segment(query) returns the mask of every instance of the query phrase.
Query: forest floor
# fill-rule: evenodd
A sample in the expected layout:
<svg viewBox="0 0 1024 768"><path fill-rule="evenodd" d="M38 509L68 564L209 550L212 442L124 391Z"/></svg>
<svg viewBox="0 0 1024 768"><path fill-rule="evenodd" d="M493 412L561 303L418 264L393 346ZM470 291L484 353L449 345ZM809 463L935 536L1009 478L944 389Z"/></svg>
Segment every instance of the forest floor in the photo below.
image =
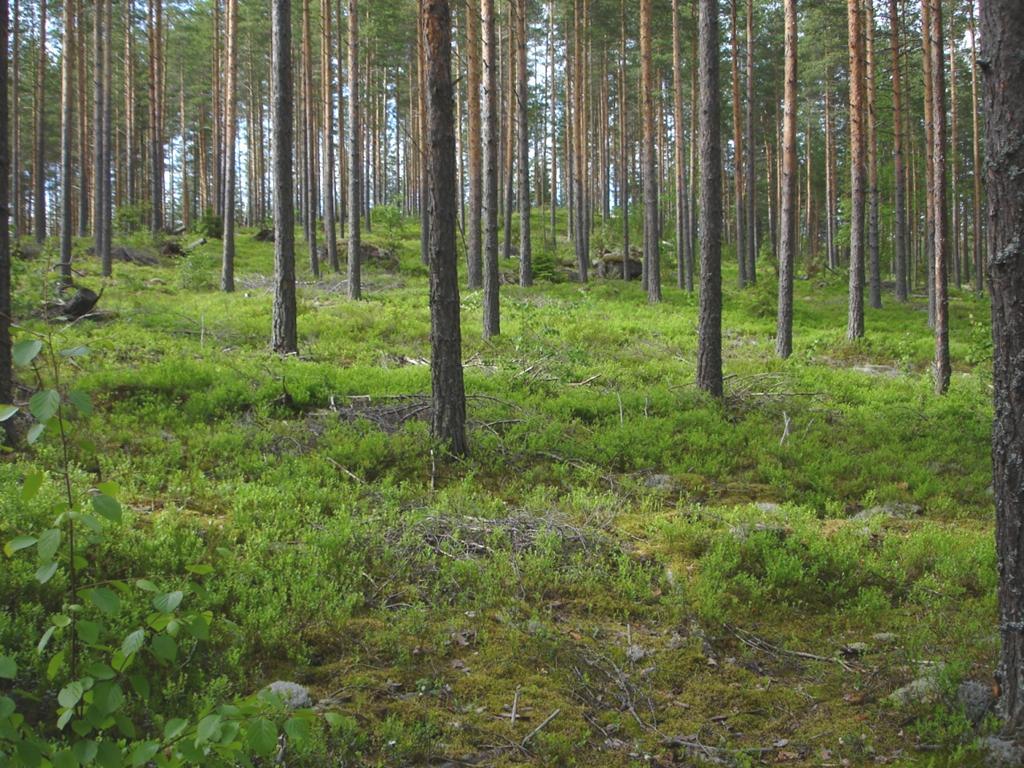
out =
<svg viewBox="0 0 1024 768"><path fill-rule="evenodd" d="M502 335L481 340L481 293L462 291L463 340L472 454L449 463L430 452L427 278L412 223L366 239L400 248L398 263L367 264L363 302L347 301L343 278L328 271L316 281L300 266L299 356L283 359L269 353L272 245L240 232L236 293L217 292L220 241L148 265L118 262L98 306L111 314L62 329L62 344L89 346L73 377L97 405L82 426L99 448L99 460L82 461L74 480L86 489L99 477L116 480L129 513L117 537L91 556L97 574L184 580L186 564L209 560L216 570L201 601L216 615L213 637L159 695L190 709L286 678L307 685L321 706L344 715L288 763L295 765L935 765L979 765L972 742L993 723L963 704L965 679L990 685L997 649L992 498L990 492L991 356L987 301L953 288L950 312L954 374L948 396L933 396L929 368L933 349L924 296L868 312L864 341L845 342L845 280L826 273L797 281L793 359L773 358L775 275L766 258L758 286L740 291L726 266L724 329L726 396L720 404L694 390L697 299L666 284L664 303L650 307L636 282L539 280L535 288L501 287ZM0 642L31 668L38 629L55 597L32 579L34 564L12 559L0 583ZM0 536L5 541L45 517L54 489L23 505L16 491L28 466L55 466L58 446L45 437L32 452L8 456L0 466ZM16 310L24 319L39 306L48 253L16 263ZM81 243L79 283L100 288L99 265ZM565 271L538 245L541 275L557 278ZM891 694L916 679L917 685L897 702Z"/></svg>

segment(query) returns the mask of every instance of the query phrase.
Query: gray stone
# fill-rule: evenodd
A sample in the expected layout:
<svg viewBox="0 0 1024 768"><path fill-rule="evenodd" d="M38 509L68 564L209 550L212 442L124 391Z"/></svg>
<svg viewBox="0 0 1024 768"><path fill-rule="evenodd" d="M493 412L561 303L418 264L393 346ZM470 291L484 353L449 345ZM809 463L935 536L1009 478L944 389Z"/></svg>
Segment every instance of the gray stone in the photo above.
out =
<svg viewBox="0 0 1024 768"><path fill-rule="evenodd" d="M896 634L889 632L882 632L872 635L872 639L877 643L887 645L891 645L896 643L898 638Z"/></svg>
<svg viewBox="0 0 1024 768"><path fill-rule="evenodd" d="M933 703L941 697L938 669L933 669L893 692L888 698L890 702L899 707L906 707L911 705Z"/></svg>
<svg viewBox="0 0 1024 768"><path fill-rule="evenodd" d="M644 485L648 488L665 491L669 491L673 489L675 485L674 480L671 475L663 474L655 474L646 478Z"/></svg>
<svg viewBox="0 0 1024 768"><path fill-rule="evenodd" d="M899 502L889 502L870 507L859 512L851 518L854 520L862 521L872 519L876 517L882 517L892 519L904 519L919 514L921 509L918 505Z"/></svg>
<svg viewBox="0 0 1024 768"><path fill-rule="evenodd" d="M994 707L995 703L995 697L991 687L980 682L968 680L961 683L957 691L957 699L971 723L975 725L979 724Z"/></svg>
<svg viewBox="0 0 1024 768"><path fill-rule="evenodd" d="M980 740L979 745L986 755L985 765L991 768L1019 768L1024 765L1024 750L1016 743L993 736L989 736Z"/></svg>
<svg viewBox="0 0 1024 768"><path fill-rule="evenodd" d="M264 690L277 696L287 709L299 709L313 706L313 700L309 690L304 686L295 682L278 680L271 683Z"/></svg>

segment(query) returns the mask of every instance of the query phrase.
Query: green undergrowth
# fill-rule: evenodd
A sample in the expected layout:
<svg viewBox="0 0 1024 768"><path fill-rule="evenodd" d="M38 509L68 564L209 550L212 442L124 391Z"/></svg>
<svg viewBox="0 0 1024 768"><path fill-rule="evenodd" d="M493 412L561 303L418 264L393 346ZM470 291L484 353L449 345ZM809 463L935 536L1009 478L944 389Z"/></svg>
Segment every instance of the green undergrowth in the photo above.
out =
<svg viewBox="0 0 1024 768"><path fill-rule="evenodd" d="M471 452L468 459L445 463L432 454L427 417L429 334L427 283L414 222L384 217L368 239L397 253L397 260L367 263L364 302L349 303L341 275L309 276L300 239L299 356L282 359L268 352L273 246L239 233L235 294L218 293L219 240L153 266L117 263L98 306L110 314L65 327L62 343L90 347L75 377L97 408L82 424L100 450L75 458L75 481L83 490L106 478L119 482L126 516L116 535L88 556L111 578L183 579L189 563L214 562L203 604L218 619L181 674L169 669L162 700L186 713L284 678L302 682L341 719L293 759L297 765L506 765L841 764L968 765L976 734L950 695L908 709L889 702L890 693L934 666L949 692L963 679L990 680L996 652L995 577L988 442L991 418L987 303L954 289L950 312L954 375L948 396L933 396L929 372L932 346L923 297L868 312L865 340L845 342L845 288L840 275L796 281L794 358L781 363L773 356L774 276L766 262L758 286L739 291L727 266L724 329L726 397L717 403L694 389L697 299L666 284L664 303L650 307L634 281L569 282L572 257L564 237L550 249L541 213L533 226L542 280L531 289L502 285L502 335L481 340L481 293L461 293ZM25 695L46 695L44 669L32 640L60 597L33 579L34 564L13 558L0 578L0 645L17 659ZM10 453L0 465L0 535L5 540L38 527L52 498L21 502L17 489L30 466L55 467L58 445L46 436L33 450ZM16 268L18 321L32 328L44 288L45 254ZM83 285L102 286L94 258L78 256Z"/></svg>

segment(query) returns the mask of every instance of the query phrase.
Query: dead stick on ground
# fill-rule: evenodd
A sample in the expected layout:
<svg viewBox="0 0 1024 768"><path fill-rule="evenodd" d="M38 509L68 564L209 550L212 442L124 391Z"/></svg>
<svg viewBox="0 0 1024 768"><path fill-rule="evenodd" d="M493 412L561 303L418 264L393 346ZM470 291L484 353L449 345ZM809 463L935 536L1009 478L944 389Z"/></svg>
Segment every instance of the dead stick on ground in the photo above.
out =
<svg viewBox="0 0 1024 768"><path fill-rule="evenodd" d="M510 721L511 725L514 725L516 720L518 707L518 703L520 691L520 688L517 684L514 694L514 698L511 712Z"/></svg>
<svg viewBox="0 0 1024 768"><path fill-rule="evenodd" d="M520 746L525 749L526 745L544 728L560 714L560 708L556 708L550 715L535 728L520 742Z"/></svg>

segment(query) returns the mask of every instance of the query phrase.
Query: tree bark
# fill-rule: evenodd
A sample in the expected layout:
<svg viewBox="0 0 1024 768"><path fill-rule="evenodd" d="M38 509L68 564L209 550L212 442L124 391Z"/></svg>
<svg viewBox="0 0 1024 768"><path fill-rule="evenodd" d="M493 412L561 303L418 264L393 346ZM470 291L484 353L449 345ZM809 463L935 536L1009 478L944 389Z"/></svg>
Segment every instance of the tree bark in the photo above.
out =
<svg viewBox="0 0 1024 768"><path fill-rule="evenodd" d="M1024 367L1024 173L1024 92L1019 86L1024 80L1024 15L1017 0L986 0L980 4L979 19L986 133L989 282L992 298L994 419L992 436L998 570L999 628L1001 648L997 677L1001 688L1000 710L1007 735L1018 740L1024 735L1024 528L1024 389L1021 385L1021 371Z"/></svg>
<svg viewBox="0 0 1024 768"><path fill-rule="evenodd" d="M622 262L622 280L629 280L630 235L629 202L629 170L628 115L627 110L628 96L626 80L626 19L625 0L621 0L620 7L620 59L619 82L620 164L619 177L620 187L619 194L622 213L622 235L623 239Z"/></svg>
<svg viewBox="0 0 1024 768"><path fill-rule="evenodd" d="M860 0L848 0L848 36L850 81L849 86L851 194L849 285L847 340L856 340L864 336L863 284L864 280L864 217L865 189L863 107L863 63L861 45Z"/></svg>
<svg viewBox="0 0 1024 768"><path fill-rule="evenodd" d="M744 194L746 225L746 272L748 280L751 284L756 283L756 265L758 248L755 181L754 103L755 99L754 82L754 36L753 25L754 5L753 0L747 0L746 9L746 78L745 129L744 146L746 154L745 167L745 190Z"/></svg>
<svg viewBox="0 0 1024 768"><path fill-rule="evenodd" d="M293 135L293 81L291 51L291 0L272 0L272 125L274 220L274 236L275 292L273 306L271 348L282 355L297 353L296 299L294 238Z"/></svg>
<svg viewBox="0 0 1024 768"><path fill-rule="evenodd" d="M644 205L643 256L646 269L648 302L653 303L661 301L660 256L658 222L658 199L653 94L655 87L652 70L651 33L651 0L640 0L641 97L643 101L643 185Z"/></svg>
<svg viewBox="0 0 1024 768"><path fill-rule="evenodd" d="M673 112L675 160L675 185L676 189L675 212L675 231L678 287L689 292L693 292L693 272L692 253L687 248L689 237L689 217L686 203L688 195L686 177L686 156L683 129L683 88L681 66L681 39L679 5L679 0L672 1L673 76Z"/></svg>
<svg viewBox="0 0 1024 768"><path fill-rule="evenodd" d="M864 10L866 74L867 159L868 210L867 225L867 238L869 273L869 303L872 308L882 308L879 248L879 203L877 145L877 133L874 31L874 0L864 0Z"/></svg>
<svg viewBox="0 0 1024 768"><path fill-rule="evenodd" d="M311 272L314 278L319 278L320 273L316 231L316 225L318 209L315 112L314 106L316 102L312 70L312 40L310 7L310 0L303 0L302 17L303 30L302 35L302 52L304 127L304 151L306 187L304 191L306 219L306 239Z"/></svg>
<svg viewBox="0 0 1024 768"><path fill-rule="evenodd" d="M455 191L455 151L451 65L451 22L448 0L420 0L426 40L427 66L427 117L429 141L432 149L428 157L428 179L430 222L429 268L430 278L432 415L431 428L433 438L441 442L453 455L464 455L467 451L465 428L466 413L461 351L460 308L457 269Z"/></svg>
<svg viewBox="0 0 1024 768"><path fill-rule="evenodd" d="M481 0L482 36L482 55L484 71L483 94L483 208L484 230L483 279L483 337L489 338L500 333L498 252L498 156L497 43L495 36L494 0Z"/></svg>
<svg viewBox="0 0 1024 768"><path fill-rule="evenodd" d="M46 127L44 102L45 96L45 74L48 62L46 47L47 0L39 0L39 27L38 42L39 48L36 73L34 110L35 124L33 173L34 191L33 202L34 230L36 242L43 243L46 237L45 155Z"/></svg>
<svg viewBox="0 0 1024 768"><path fill-rule="evenodd" d="M469 200L467 226L467 285L470 290L480 289L482 282L482 251L481 228L483 183L482 178L481 115L481 68L479 0L467 0L466 43L468 58L467 98L468 118L468 172Z"/></svg>
<svg viewBox="0 0 1024 768"><path fill-rule="evenodd" d="M798 61L797 15L796 0L785 0L785 49L782 188L781 200L778 295L778 310L776 344L776 353L782 359L788 358L792 352L793 296L794 269L798 237L795 200L797 193L797 178L798 170L796 152L797 89Z"/></svg>
<svg viewBox="0 0 1024 768"><path fill-rule="evenodd" d="M972 115L972 170L973 184L972 207L973 212L972 225L972 247L974 266L974 287L977 294L981 294L984 282L982 226L981 207L982 190L981 185L982 166L980 156L980 144L979 129L977 39L975 24L974 0L968 1L971 43Z"/></svg>
<svg viewBox="0 0 1024 768"><path fill-rule="evenodd" d="M61 61L61 211L60 234L60 276L63 284L68 285L72 283L71 261L72 257L73 219L73 187L74 183L72 150L73 144L73 104L74 32L74 6L72 0L64 0Z"/></svg>
<svg viewBox="0 0 1024 768"><path fill-rule="evenodd" d="M948 329L948 291L947 268L948 248L946 208L947 199L946 156L946 123L944 50L941 0L925 0L931 4L930 23L932 89L933 143L931 175L933 179L934 260L933 269L935 304L935 388L936 394L943 394L948 390L951 372Z"/></svg>
<svg viewBox="0 0 1024 768"><path fill-rule="evenodd" d="M518 161L519 227L520 285L524 287L530 286L533 281L531 235L531 197L530 192L528 110L529 84L528 80L526 27L527 0L519 0L516 4L516 20L517 32L516 39L517 61L516 98Z"/></svg>
<svg viewBox="0 0 1024 768"><path fill-rule="evenodd" d="M909 297L908 276L906 193L903 141L902 89L900 65L900 40L899 33L901 21L896 0L889 0L889 21L891 33L892 67L893 156L894 165L893 174L893 204L894 208L893 237L895 269L895 293L898 301L905 302Z"/></svg>
<svg viewBox="0 0 1024 768"><path fill-rule="evenodd" d="M329 266L334 273L340 272L336 228L336 207L334 131L335 122L334 118L332 60L332 7L331 0L321 0L321 81L323 112L322 140L323 148L321 153L325 248Z"/></svg>
<svg viewBox="0 0 1024 768"><path fill-rule="evenodd" d="M19 100L20 88L20 44L21 38L19 5L21 0L13 0L12 7L13 17L9 22L12 26L10 43L10 67L11 73L8 114L11 125L10 144L10 215L13 225L14 236L16 240L23 235L20 146L21 141ZM2 65L6 65L8 58L5 53ZM0 347L0 358L4 354ZM5 35L4 45L8 44ZM4 363L0 359L0 367ZM5 13L4 21L8 20ZM6 78L3 87L6 88Z"/></svg>
<svg viewBox="0 0 1024 768"><path fill-rule="evenodd" d="M353 300L361 299L361 243L360 218L362 206L361 189L361 159L360 146L361 134L359 96L359 44L357 0L348 0L347 36L348 40L348 127L348 218L349 228L347 256L348 297Z"/></svg>
<svg viewBox="0 0 1024 768"><path fill-rule="evenodd" d="M224 197L222 205L223 215L223 225L221 289L225 292L234 292L235 226L236 142L237 115L236 86L237 78L237 30L238 0L226 0L226 21L227 29L226 54L227 58L225 104L225 170Z"/></svg>
<svg viewBox="0 0 1024 768"><path fill-rule="evenodd" d="M700 146L700 241L701 287L699 301L698 348L697 357L697 387L717 397L723 396L721 332L722 308L721 275L722 181L719 79L719 25L717 0L699 0L698 47L700 94L699 140Z"/></svg>
<svg viewBox="0 0 1024 768"><path fill-rule="evenodd" d="M733 199L735 217L734 242L736 249L739 287L743 288L747 284L743 190L744 161L740 98L738 8L739 0L731 0L731 47L733 154L734 171L733 176Z"/></svg>
<svg viewBox="0 0 1024 768"><path fill-rule="evenodd" d="M10 57L8 0L0 0L0 403L9 404L13 401L12 343L10 330L11 322L11 255L9 222L11 209L11 199L9 181L11 177L11 155L9 141L9 128L10 118L8 83L8 72ZM15 3L15 18L17 21L17 3ZM14 39L19 40L16 33Z"/></svg>

